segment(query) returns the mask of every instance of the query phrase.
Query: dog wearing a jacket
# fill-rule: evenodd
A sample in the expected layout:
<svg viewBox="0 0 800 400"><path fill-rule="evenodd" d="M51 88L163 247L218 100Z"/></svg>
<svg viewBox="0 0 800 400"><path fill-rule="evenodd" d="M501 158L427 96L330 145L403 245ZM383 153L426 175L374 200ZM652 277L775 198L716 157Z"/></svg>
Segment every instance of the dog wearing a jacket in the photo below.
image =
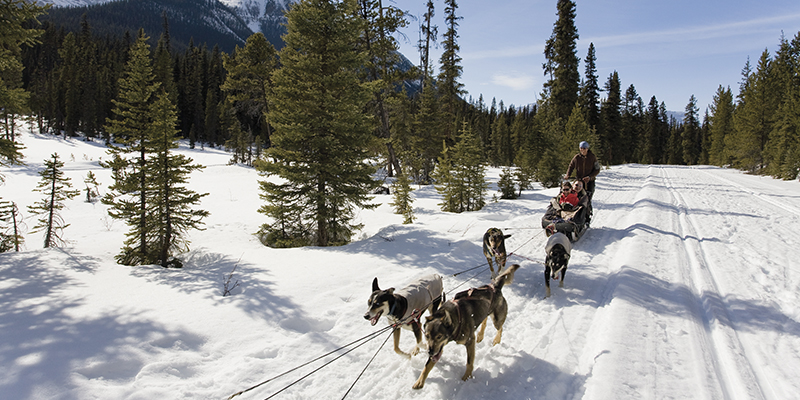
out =
<svg viewBox="0 0 800 400"><path fill-rule="evenodd" d="M363 316L374 326L382 315L386 316L389 323L393 325L399 323L400 327L412 330L416 339L416 346L408 353L399 350L400 329L395 329L393 335L395 352L408 358L418 354L422 339L421 324L419 320L426 309L432 315L444 300L442 277L438 273L422 277L398 291L393 288L383 290L379 288L377 276L373 281L371 294L368 301L368 310Z"/></svg>
<svg viewBox="0 0 800 400"><path fill-rule="evenodd" d="M426 318L425 327L425 335L428 346L429 357L421 374L412 387L417 390L423 388L428 375L442 355L443 348L448 342L453 341L466 347L467 357L467 365L462 380L470 379L473 370L475 355L475 345L483 340L487 320L490 315L497 332L493 341L493 345L500 344L504 323L507 315L508 305L502 293L503 286L512 282L515 272L521 265L515 264L504 271L488 285L470 289L459 293L451 300L446 302L430 316ZM476 337L477 326L481 327Z"/></svg>
<svg viewBox="0 0 800 400"><path fill-rule="evenodd" d="M556 232L549 237L545 247L546 255L544 276L545 280L546 292L545 299L551 295L550 284L550 279L559 280L559 287L564 287L564 280L572 248L571 242L565 234L560 232Z"/></svg>
<svg viewBox="0 0 800 400"><path fill-rule="evenodd" d="M483 252L489 265L491 273L491 278L494 279L505 267L507 256L505 245L505 239L511 236L510 234L506 235L498 228L490 228L485 232L483 239ZM496 272L493 266L493 259L497 266L497 270Z"/></svg>

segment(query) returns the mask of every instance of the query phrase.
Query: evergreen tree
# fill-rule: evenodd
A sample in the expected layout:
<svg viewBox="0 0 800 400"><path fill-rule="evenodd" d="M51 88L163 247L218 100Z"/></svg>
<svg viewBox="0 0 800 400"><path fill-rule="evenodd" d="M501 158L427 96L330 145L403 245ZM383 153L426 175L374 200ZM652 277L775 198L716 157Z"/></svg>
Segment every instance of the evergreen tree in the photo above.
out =
<svg viewBox="0 0 800 400"><path fill-rule="evenodd" d="M728 164L730 161L726 155L725 146L726 136L733 131L733 117L735 106L734 107L733 96L730 87L724 88L720 84L714 97L711 106L709 163L713 165L722 166Z"/></svg>
<svg viewBox="0 0 800 400"><path fill-rule="evenodd" d="M410 146L415 157L419 162L421 170L418 175L420 176L419 183L430 183L432 174L437 160L442 154L442 143L445 138L442 127L442 116L440 112L440 105L437 99L435 87L431 78L427 76L426 80L427 84L423 86L422 92L420 96L418 109L413 124L413 130L414 134Z"/></svg>
<svg viewBox="0 0 800 400"><path fill-rule="evenodd" d="M501 194L501 199L516 199L518 196L515 185L513 171L508 167L503 167L498 184L498 190Z"/></svg>
<svg viewBox="0 0 800 400"><path fill-rule="evenodd" d="M607 96L601 105L601 114L600 129L598 129L599 146L595 146L593 151L601 162L612 164L616 164L621 157L618 155L620 144L620 132L622 128L621 105L622 105L621 90L621 84L618 73L615 70L609 77L605 85L605 89Z"/></svg>
<svg viewBox="0 0 800 400"><path fill-rule="evenodd" d="M435 13L433 0L428 0L426 6L426 11L423 16L423 20L420 26L420 40L418 44L418 48L420 52L420 69L421 73L420 77L421 85L424 91L425 86L428 85L427 78L433 75L430 58L430 49L432 44L435 44L438 34L438 27L432 24L432 20Z"/></svg>
<svg viewBox="0 0 800 400"><path fill-rule="evenodd" d="M777 89L780 94L780 103L776 112L774 122L764 149L764 157L767 168L766 172L774 177L786 179L793 179L797 178L800 165L800 125L800 33L798 33L792 42L782 39L780 48L776 56L773 74Z"/></svg>
<svg viewBox="0 0 800 400"><path fill-rule="evenodd" d="M119 81L119 97L113 101L115 107L113 111L116 118L109 120L106 128L123 146L112 146L108 151L113 159L100 165L112 170L113 183L102 200L109 208L108 213L112 218L124 220L132 229L128 232L122 253L115 258L123 265L142 265L152 259L152 253L148 246L148 228L147 224L148 194L150 187L147 171L148 156L153 151L149 133L153 119L151 105L154 95L160 84L156 82L150 60L150 51L144 33L140 31L139 37L132 47L124 75Z"/></svg>
<svg viewBox="0 0 800 400"><path fill-rule="evenodd" d="M284 179L282 183L261 182L262 196L270 204L260 210L276 221L262 228L262 238L279 233L289 235L280 239L291 242L293 234L305 234L306 228L313 236L313 245L322 246L347 244L359 225L352 224L355 208L375 208L368 202L368 193L377 184L370 178L374 169L365 163L366 147L372 127L372 119L363 112L369 96L368 88L359 81L358 71L364 63L364 54L355 52L352 45L358 40L362 21L356 17L357 3L353 0L334 2L323 0L303 0L293 5L287 15L287 34L283 37L287 45L279 52L283 67L272 74L275 85L269 117L275 128L273 145L268 151L269 160L258 165L261 172L277 175ZM282 229L287 217L295 218L292 229Z"/></svg>
<svg viewBox="0 0 800 400"><path fill-rule="evenodd" d="M20 246L25 242L20 227L22 220L18 208L14 202L8 201L0 200L0 220L4 225L2 228L4 232L0 232L0 253L12 250L20 252Z"/></svg>
<svg viewBox="0 0 800 400"><path fill-rule="evenodd" d="M396 168L400 173L400 167L391 138L392 134L389 111L387 103L388 99L401 94L395 88L406 80L416 76L416 72L412 70L404 73L399 66L399 46L395 37L398 30L408 25L404 12L396 7L390 5L384 6L382 0L359 0L359 14L363 20L363 32L360 43L362 50L367 53L366 74L366 81L374 83L373 100L369 103L369 107L375 115L377 123L376 128L376 136L384 142L386 147L387 170L389 178L394 176L393 172Z"/></svg>
<svg viewBox="0 0 800 400"><path fill-rule="evenodd" d="M146 167L149 184L148 196L150 212L147 219L149 247L152 255L148 263L159 263L163 267L179 267L183 264L173 257L175 253L188 250L187 230L198 229L203 218L209 215L208 211L193 209L206 194L199 194L185 187L191 172L205 167L192 163L192 159L180 154L173 154L172 149L178 148L177 114L168 94L162 93L151 106L153 121L148 133L152 144L152 152Z"/></svg>
<svg viewBox="0 0 800 400"><path fill-rule="evenodd" d="M578 71L579 59L577 55L576 45L579 37L575 24L576 10L576 3L571 0L557 0L557 11L558 19L554 24L553 31L545 46L545 54L547 61L545 65L545 74L551 74L551 79L544 84L550 95L549 99L553 102L555 115L565 121L569 118L574 105L578 99L579 91L580 76Z"/></svg>
<svg viewBox="0 0 800 400"><path fill-rule="evenodd" d="M38 42L38 38L44 31L30 28L29 20L38 24L37 17L45 12L51 5L41 6L37 3L23 0L4 0L0 5L0 14L2 18L0 25L0 115L7 135L13 137L13 123L9 123L10 118L13 122L14 115L20 113L26 108L29 95L21 88L23 67L21 60L21 54L22 46L30 46ZM2 142L10 138L0 139L0 151L7 151L13 144Z"/></svg>
<svg viewBox="0 0 800 400"><path fill-rule="evenodd" d="M459 213L467 211L478 211L485 205L485 196L488 189L488 185L485 180L485 168L480 156L480 143L477 137L470 130L467 123L463 121L461 132L455 145L445 150L443 155L440 159L435 172L436 184L435 189L443 196L443 200L440 204L442 211Z"/></svg>
<svg viewBox="0 0 800 400"><path fill-rule="evenodd" d="M403 224L412 224L415 219L413 209L413 198L411 195L412 189L410 185L411 181L409 175L405 173L400 173L393 185L394 191L393 202L389 204L393 207L395 213L403 215L404 219Z"/></svg>
<svg viewBox="0 0 800 400"><path fill-rule="evenodd" d="M600 114L599 106L600 102L599 91L599 77L597 76L595 48L593 43L590 43L586 57L584 61L585 65L584 81L581 87L580 101L584 112L586 121L591 129L597 129L599 124Z"/></svg>
<svg viewBox="0 0 800 400"><path fill-rule="evenodd" d="M457 113L460 97L464 93L463 84L458 81L464 69L460 64L462 60L458 53L460 49L457 40L459 36L457 32L458 22L462 17L456 15L457 5L456 0L444 0L445 7L444 11L447 30L444 34L442 44L443 52L440 58L440 71L437 82L441 105L441 126L445 139L452 142L456 136L457 124Z"/></svg>
<svg viewBox="0 0 800 400"><path fill-rule="evenodd" d="M647 108L645 119L644 136L640 148L640 163L645 164L655 164L661 162L663 149L659 144L661 142L661 138L665 123L661 118L658 101L655 96L652 96Z"/></svg>
<svg viewBox="0 0 800 400"><path fill-rule="evenodd" d="M59 159L58 154L54 153L49 160L44 161L44 170L40 171L41 180L34 190L45 195L43 199L28 207L29 212L39 216L37 223L30 233L45 231L44 248L58 247L66 243L63 239L62 233L68 226L60 215L60 211L64 208L64 201L74 198L81 193L77 190L73 190L70 182L70 178L65 176L63 171L64 163Z"/></svg>
<svg viewBox="0 0 800 400"><path fill-rule="evenodd" d="M618 147L617 151L619 158L617 163L623 163L632 162L638 159L636 155L642 135L644 107L641 97L638 95L634 85L630 85L625 93L621 118L621 130L618 139Z"/></svg>
<svg viewBox="0 0 800 400"><path fill-rule="evenodd" d="M250 146L256 142L258 137L268 147L271 143L272 127L268 119L270 107L269 96L273 88L272 75L279 65L275 49L261 33L255 33L248 38L244 48L237 47L232 56L223 55L223 65L227 73L221 89L225 96L226 105L220 112L228 113L221 118L229 122L220 125L229 132L229 139L225 146L239 156L238 162L252 163Z"/></svg>
<svg viewBox="0 0 800 400"><path fill-rule="evenodd" d="M96 179L96 175L92 171L88 171L87 175L84 179L85 188L86 192L86 202L93 203L99 195L99 184Z"/></svg>
<svg viewBox="0 0 800 400"><path fill-rule="evenodd" d="M763 151L766 140L771 130L774 114L777 109L779 96L776 96L771 73L773 65L769 53L766 49L762 54L755 72L751 72L749 68L749 61L743 72L743 79L739 95L740 100L734 115L734 134L728 137L730 141L726 145L735 167L755 172L764 166Z"/></svg>
<svg viewBox="0 0 800 400"><path fill-rule="evenodd" d="M698 117L697 100L693 94L685 108L683 123L683 127L681 139L681 144L683 156L683 162L687 165L696 165L699 161L701 149L701 132Z"/></svg>
<svg viewBox="0 0 800 400"><path fill-rule="evenodd" d="M568 165L575 153L575 147L582 141L586 141L590 143L597 143L594 131L590 127L585 119L584 114L579 103L577 101L565 126L563 138L560 142L558 147L560 171L566 171Z"/></svg>

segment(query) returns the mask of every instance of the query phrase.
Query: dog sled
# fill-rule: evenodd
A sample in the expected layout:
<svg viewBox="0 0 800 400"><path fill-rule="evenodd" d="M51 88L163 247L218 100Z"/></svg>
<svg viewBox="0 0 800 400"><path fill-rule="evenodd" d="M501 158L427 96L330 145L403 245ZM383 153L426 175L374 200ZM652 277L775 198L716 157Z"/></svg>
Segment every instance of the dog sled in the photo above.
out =
<svg viewBox="0 0 800 400"><path fill-rule="evenodd" d="M545 229L548 237L557 232L563 233L572 242L577 242L589 228L592 211L590 200L587 192L583 189L583 185L581 181L575 181L573 184L568 181L563 181L560 193L551 200L547 210L542 219L542 228Z"/></svg>

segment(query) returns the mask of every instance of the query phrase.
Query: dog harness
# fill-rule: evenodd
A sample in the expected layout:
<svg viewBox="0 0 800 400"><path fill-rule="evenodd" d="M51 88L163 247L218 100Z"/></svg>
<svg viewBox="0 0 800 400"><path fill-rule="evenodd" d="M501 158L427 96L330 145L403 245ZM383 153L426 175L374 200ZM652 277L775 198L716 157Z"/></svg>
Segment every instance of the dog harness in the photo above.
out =
<svg viewBox="0 0 800 400"><path fill-rule="evenodd" d="M550 236L546 245L545 250L548 255L554 246L558 244L562 246L566 251L567 257L571 257L572 244L565 234L560 232L556 232L556 233ZM558 273L565 267L563 266L557 270L551 270L551 274L557 281L558 277Z"/></svg>
<svg viewBox="0 0 800 400"><path fill-rule="evenodd" d="M426 310L433 302L437 298L442 295L443 289L442 277L437 274L433 274L425 276L410 284L406 287L395 291L394 294L404 297L407 301L407 306L404 315L400 316L396 322L408 321L416 309L419 315L423 314L418 310ZM387 318L393 317L394 312L393 308Z"/></svg>

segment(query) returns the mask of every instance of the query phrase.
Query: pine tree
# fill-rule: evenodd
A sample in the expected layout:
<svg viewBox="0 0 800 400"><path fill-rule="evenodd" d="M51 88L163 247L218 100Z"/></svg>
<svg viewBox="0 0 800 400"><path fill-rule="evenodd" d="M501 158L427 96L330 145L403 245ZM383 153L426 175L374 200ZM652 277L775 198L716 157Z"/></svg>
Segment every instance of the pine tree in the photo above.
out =
<svg viewBox="0 0 800 400"><path fill-rule="evenodd" d="M730 87L724 88L721 84L718 88L711 105L710 135L709 164L720 166L728 164L731 161L726 157L725 144L726 136L733 131L733 121L734 107L733 96Z"/></svg>
<svg viewBox="0 0 800 400"><path fill-rule="evenodd" d="M433 0L428 0L426 6L426 11L423 17L423 21L420 25L420 40L418 44L418 48L420 51L420 71L422 72L420 76L421 85L424 91L425 86L429 84L427 81L428 77L434 75L431 70L430 51L431 45L436 43L438 32L438 27L432 24L432 20L435 13Z"/></svg>
<svg viewBox="0 0 800 400"><path fill-rule="evenodd" d="M459 213L467 211L478 211L485 205L485 196L489 186L485 181L485 168L480 156L480 143L477 137L472 132L467 123L463 121L458 140L454 146L446 149L437 166L434 177L437 183L435 187L444 199L440 204L442 211Z"/></svg>
<svg viewBox="0 0 800 400"><path fill-rule="evenodd" d="M584 81L581 87L580 101L584 112L586 121L591 129L597 129L599 124L600 114L599 106L600 102L599 91L600 91L596 65L596 51L593 43L590 43L586 57L584 61L585 65Z"/></svg>
<svg viewBox="0 0 800 400"><path fill-rule="evenodd" d="M569 118L573 107L578 99L580 78L578 70L579 60L576 49L577 41L579 37L575 24L576 6L575 2L570 0L557 0L557 11L558 19L554 24L553 31L545 46L545 56L547 60L545 64L545 74L551 74L550 80L544 84L549 93L549 99L553 102L555 115L565 121Z"/></svg>
<svg viewBox="0 0 800 400"><path fill-rule="evenodd" d="M414 200L411 195L412 189L410 185L411 181L407 173L400 173L393 185L393 202L389 204L393 207L395 213L403 215L404 219L403 224L411 224L415 219L412 205Z"/></svg>
<svg viewBox="0 0 800 400"><path fill-rule="evenodd" d="M255 33L248 38L244 48L237 47L231 56L223 55L222 62L227 74L221 88L227 104L220 111L227 113L222 119L228 119L229 123L221 122L221 126L226 127L230 134L226 147L240 157L236 162L252 163L251 147L259 137L267 148L271 145L272 126L268 119L270 107L269 96L273 88L272 75L278 66L277 54L273 45L268 42L262 33ZM229 118L234 118L238 122L237 127L233 125L234 120Z"/></svg>
<svg viewBox="0 0 800 400"><path fill-rule="evenodd" d="M440 60L440 71L437 82L441 105L441 126L445 139L452 142L456 136L457 126L457 113L460 97L464 93L463 84L458 81L464 69L460 64L462 60L459 54L460 47L457 42L458 36L457 30L461 17L456 15L458 6L455 0L444 0L445 7L444 11L447 30L443 36L442 46L443 50Z"/></svg>
<svg viewBox="0 0 800 400"><path fill-rule="evenodd" d="M59 159L58 154L54 153L49 160L44 161L45 169L39 172L41 179L34 191L46 194L43 199L28 207L30 213L40 216L30 233L45 231L44 248L57 247L65 245L62 235L63 230L69 226L61 217L60 212L64 207L64 201L74 198L81 193L77 190L73 190L70 182L70 178L65 176L63 171L64 163Z"/></svg>
<svg viewBox="0 0 800 400"><path fill-rule="evenodd" d="M800 34L799 32L791 42L782 37L781 45L776 57L772 71L780 101L769 136L764 148L764 156L766 167L766 172L772 176L784 179L795 179L798 175L800 148Z"/></svg>
<svg viewBox="0 0 800 400"><path fill-rule="evenodd" d="M95 198L99 196L99 184L96 179L96 175L92 171L88 171L87 175L84 179L85 188L86 192L86 202L91 203L95 201Z"/></svg>
<svg viewBox="0 0 800 400"><path fill-rule="evenodd" d="M151 106L153 121L148 133L152 144L152 152L146 167L149 183L148 198L150 212L147 219L149 247L152 255L157 257L147 261L153 263L159 262L162 267L179 267L183 264L173 257L175 253L188 250L187 230L198 229L203 218L209 215L208 211L193 209L206 194L199 194L185 187L191 172L205 167L192 163L192 159L180 154L173 154L172 149L178 148L177 114L168 94L162 93Z"/></svg>
<svg viewBox="0 0 800 400"><path fill-rule="evenodd" d="M45 12L51 5L41 6L37 3L21 0L4 0L0 5L0 13L2 20L0 24L0 112L6 133L13 137L13 124L8 122L14 115L22 112L26 108L29 95L21 88L23 66L21 62L21 47L36 44L43 31L31 28L31 22L38 23L37 17ZM0 142L0 151L8 151L9 143L2 143L9 138L2 138Z"/></svg>
<svg viewBox="0 0 800 400"><path fill-rule="evenodd" d="M22 220L15 202L0 200L0 221L5 225L1 228L5 231L0 232L0 253L13 250L19 253L20 247L24 242L24 237L21 231Z"/></svg>
<svg viewBox="0 0 800 400"><path fill-rule="evenodd" d="M397 159L391 138L392 134L389 111L387 103L388 99L400 95L395 88L406 80L416 76L416 71L411 70L404 72L399 66L399 46L395 37L398 30L406 26L407 22L404 12L396 7L390 5L384 6L382 0L359 0L359 13L363 20L363 32L360 43L361 50L367 53L366 74L366 81L374 83L373 100L369 103L369 107L375 115L377 123L376 128L376 136L384 142L386 147L387 171L389 177L394 176L394 170L400 171L400 165Z"/></svg>
<svg viewBox="0 0 800 400"><path fill-rule="evenodd" d="M313 237L313 244L320 246L341 245L349 242L355 230L361 227L352 222L356 208L375 208L368 203L370 190L376 185L371 176L375 170L363 161L367 158L366 145L371 135L372 119L362 112L369 98L368 88L359 81L358 71L364 61L364 54L355 52L352 45L358 39L362 21L356 17L357 3L353 0L334 2L323 0L304 0L293 4L287 15L287 33L284 37L286 45L280 52L282 67L273 74L275 86L271 99L270 120L275 126L273 145L268 151L269 160L258 164L260 172L277 175L283 179L283 183L261 182L262 196L270 205L259 210L275 219L273 223L262 227L262 237L283 233L291 236L282 240L292 242L294 234L305 234L306 228ZM289 230L283 229L285 223L293 224ZM296 220L287 221L287 216Z"/></svg>
<svg viewBox="0 0 800 400"><path fill-rule="evenodd" d="M683 156L683 162L687 165L696 165L699 160L701 149L701 132L698 117L697 100L693 94L685 108L683 123L683 129L681 137L681 144Z"/></svg>
<svg viewBox="0 0 800 400"><path fill-rule="evenodd" d="M426 80L427 84L423 86L418 108L413 124L413 129L414 135L410 144L411 150L418 157L421 169L419 183L425 184L430 183L437 159L442 155L442 143L445 138L442 127L442 116L440 112L440 105L437 99L435 87L431 78L427 76Z"/></svg>
<svg viewBox="0 0 800 400"><path fill-rule="evenodd" d="M607 96L601 105L601 117L600 128L598 131L599 146L595 146L593 151L601 161L610 164L617 164L619 157L617 153L620 146L619 139L619 133L622 128L621 112L620 109L622 104L621 93L621 85L618 73L615 70L609 77L605 85L605 89Z"/></svg>
<svg viewBox="0 0 800 400"><path fill-rule="evenodd" d="M516 199L518 196L515 185L514 178L514 174L510 167L503 167L498 184L498 190L501 194L500 199Z"/></svg>
<svg viewBox="0 0 800 400"><path fill-rule="evenodd" d="M659 146L661 133L663 131L665 122L662 121L659 109L659 104L655 96L652 96L647 108L645 120L644 136L640 148L640 157L639 162L643 164L655 164L661 161L663 148Z"/></svg>
<svg viewBox="0 0 800 400"><path fill-rule="evenodd" d="M109 207L108 213L112 218L124 220L132 229L128 232L123 252L116 257L117 261L125 265L142 265L152 259L151 249L148 248L148 236L147 216L149 183L146 166L149 155L152 151L152 144L148 133L152 124L152 105L154 94L161 84L155 82L153 70L150 61L150 51L145 34L141 30L138 39L132 46L124 75L119 81L119 96L113 102L115 106L113 112L116 118L109 120L106 128L123 146L112 146L109 150L111 160L100 165L112 170L113 183L109 187L109 191L101 201Z"/></svg>

